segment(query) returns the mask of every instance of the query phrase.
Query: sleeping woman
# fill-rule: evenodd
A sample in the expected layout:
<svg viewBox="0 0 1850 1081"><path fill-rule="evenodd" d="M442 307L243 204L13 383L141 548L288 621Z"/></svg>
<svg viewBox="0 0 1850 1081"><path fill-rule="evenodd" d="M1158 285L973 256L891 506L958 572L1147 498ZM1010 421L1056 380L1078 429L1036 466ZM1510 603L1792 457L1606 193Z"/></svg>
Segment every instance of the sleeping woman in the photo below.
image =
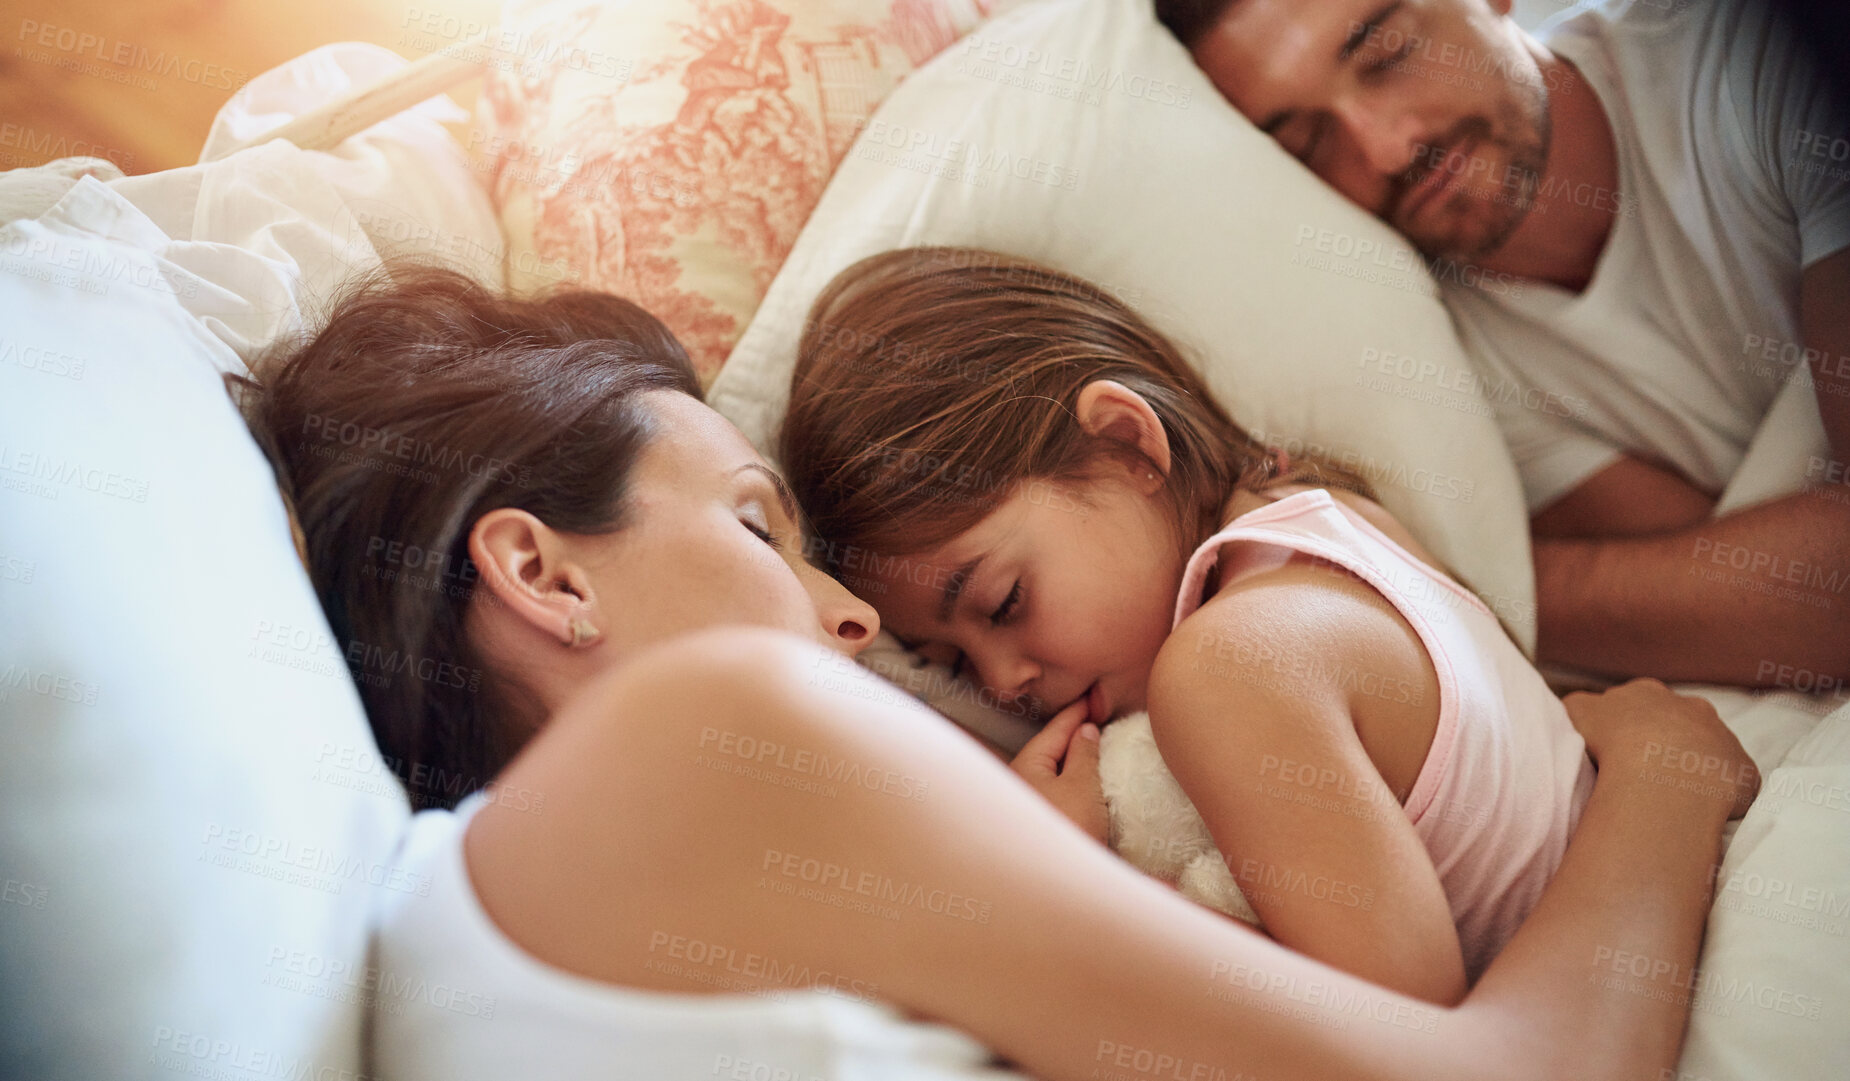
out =
<svg viewBox="0 0 1850 1081"><path fill-rule="evenodd" d="M1742 748L1707 706L1644 682L1568 702L1600 771L1559 868L1526 922L1462 1003L1445 1008L1369 984L1195 906L1111 856L966 735L851 663L880 627L876 612L801 557L806 541L790 491L735 428L703 404L684 351L653 317L614 297L577 293L523 301L492 294L450 274L404 273L349 296L313 340L261 371L244 404L298 510L312 578L345 656L407 658L356 681L383 753L420 807L392 864L418 890L386 893L375 918L372 961L389 985L446 990L428 1001L391 999L371 1019L373 1075L385 1078L799 1076L968 1077L984 1057L945 1032L900 1025L896 1011L956 1027L1038 1078L1078 1079L1161 1060L1192 1076L1443 1081L1477 1077L1493 1057L1503 1078L1637 1079L1674 1066L1689 1006L1683 997L1590 985L1602 947L1693 965L1721 836L1737 795L1659 783L1671 767L1646 753L1655 740L1742 764ZM329 455L315 433L349 424L378 435ZM851 766L856 783L810 784L821 761ZM868 883L896 899L868 912ZM1337 595L1333 617L1360 610Z"/></svg>
<svg viewBox="0 0 1850 1081"><path fill-rule="evenodd" d="M1043 736L1091 741L1108 719L1147 709L1158 747L1271 936L1297 951L1420 999L1456 1004L1540 900L1593 790L1594 770L1566 709L1480 601L1448 575L1352 472L1264 447L1232 421L1171 343L1125 306L1090 284L1019 259L966 249L922 248L886 252L844 270L815 303L801 346L778 454L826 552L868 552L857 581L895 636L977 678L1002 699L1026 699L1055 716ZM1102 841L1104 820L1095 795L1052 781L1048 793Z"/></svg>

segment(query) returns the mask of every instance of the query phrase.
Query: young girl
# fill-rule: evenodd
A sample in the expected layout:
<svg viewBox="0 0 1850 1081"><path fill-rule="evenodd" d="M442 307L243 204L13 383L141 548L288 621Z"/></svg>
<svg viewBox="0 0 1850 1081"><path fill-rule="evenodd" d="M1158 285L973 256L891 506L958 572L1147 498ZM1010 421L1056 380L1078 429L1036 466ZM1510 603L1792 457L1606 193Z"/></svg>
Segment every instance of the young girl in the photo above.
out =
<svg viewBox="0 0 1850 1081"><path fill-rule="evenodd" d="M919 248L873 256L839 274L810 312L778 450L826 553L861 553L855 582L899 638L968 672L1001 695L1026 697L1089 741L1111 717L1147 709L1159 747L1270 934L1286 945L1399 991L1455 1004L1529 913L1558 864L1593 785L1593 768L1563 706L1487 610L1373 500L1364 479L1312 457L1291 458L1258 443L1230 419L1172 345L1123 304L1089 284L1020 259L965 249ZM1098 834L1097 795L1058 788L1049 796Z"/></svg>

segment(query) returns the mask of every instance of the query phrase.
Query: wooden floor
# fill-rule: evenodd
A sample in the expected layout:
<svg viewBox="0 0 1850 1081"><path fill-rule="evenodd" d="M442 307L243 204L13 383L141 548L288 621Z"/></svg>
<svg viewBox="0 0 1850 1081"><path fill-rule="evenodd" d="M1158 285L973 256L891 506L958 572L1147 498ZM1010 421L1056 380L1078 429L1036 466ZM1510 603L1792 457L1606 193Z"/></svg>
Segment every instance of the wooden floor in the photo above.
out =
<svg viewBox="0 0 1850 1081"><path fill-rule="evenodd" d="M492 22L499 0L0 0L0 169L28 166L79 153L111 158L128 173L149 172L194 163L214 114L239 84L322 43L351 40L375 42L414 59L432 46L467 36ZM466 105L472 104L478 83L471 81L452 95Z"/></svg>

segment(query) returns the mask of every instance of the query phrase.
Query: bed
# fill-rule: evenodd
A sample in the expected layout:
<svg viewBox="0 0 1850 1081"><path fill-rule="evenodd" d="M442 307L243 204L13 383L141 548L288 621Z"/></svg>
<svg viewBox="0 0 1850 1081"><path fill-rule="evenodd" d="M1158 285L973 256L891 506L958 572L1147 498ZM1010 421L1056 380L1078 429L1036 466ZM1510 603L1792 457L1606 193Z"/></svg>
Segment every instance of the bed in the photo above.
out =
<svg viewBox="0 0 1850 1081"><path fill-rule="evenodd" d="M984 5L890 2L825 19L768 3L684 6L658 26L664 67L617 43L637 28L580 3L511 4L511 32L481 31L417 66L366 46L328 46L257 79L221 115L196 167L132 178L93 158L0 175L0 711L9 737L0 768L0 965L11 993L0 1017L0 1070L17 1077L365 1077L367 1012L431 1007L368 969L368 914L387 891L419 889L392 858L411 808L374 747L343 659L313 599L275 483L218 385L308 326L345 279L385 257L420 256L519 289L569 280L644 297L695 347L715 405L764 447L778 417L796 327L820 284L853 258L899 244L978 242L1036 257L1104 283L1198 351L1215 389L1240 400L1247 426L1348 457L1383 485L1385 501L1488 600L1519 643L1533 645L1533 588L1516 474L1493 426L1461 400L1402 394L1427 368L1469 370L1449 323L1398 239L1319 188L1221 103L1141 6L1079 0ZM1699 969L1683 982L1696 1001L1679 1081L1841 1077L1850 1056L1850 711L1842 687L1794 676L1790 692L1705 689L1764 771L1762 798L1731 836ZM1738 505L1796 489L1822 443L1806 385L1794 383L1773 411L1725 501ZM1021 724L931 668L888 648L872 663L993 744L1019 743ZM864 1019L920 1046L919 1076L975 1076L981 1057L876 1012ZM483 67L491 78L485 114L471 121L427 94ZM1200 175L1251 193L1241 209L1205 202ZM1653 993L1630 958L1597 958L1613 980ZM740 213L738 176L780 192ZM316 150L273 138L278 126L309 114L294 136Z"/></svg>

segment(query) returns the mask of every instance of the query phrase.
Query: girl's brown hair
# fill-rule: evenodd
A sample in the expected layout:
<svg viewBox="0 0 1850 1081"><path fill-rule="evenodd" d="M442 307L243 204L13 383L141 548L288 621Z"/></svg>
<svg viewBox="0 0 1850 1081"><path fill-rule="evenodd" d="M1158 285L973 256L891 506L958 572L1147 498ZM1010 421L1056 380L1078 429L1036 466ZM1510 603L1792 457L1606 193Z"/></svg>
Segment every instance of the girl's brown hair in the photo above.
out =
<svg viewBox="0 0 1850 1081"><path fill-rule="evenodd" d="M510 299L451 271L400 266L356 286L334 305L324 329L307 341L260 363L258 380L235 380L242 408L298 517L310 575L345 659L356 680L385 761L407 786L414 805L448 807L491 780L529 737L510 720L532 706L511 673L494 672L464 634L464 619L480 579L466 547L475 520L498 507L525 509L556 530L584 534L611 532L626 524L625 480L654 430L654 414L639 400L646 390L673 390L700 399L700 387L684 349L661 323L636 305L611 295L571 291L539 299Z"/></svg>
<svg viewBox="0 0 1850 1081"><path fill-rule="evenodd" d="M891 251L862 260L838 274L813 305L801 340L789 406L779 437L780 460L817 533L818 547L833 571L854 551L887 556L926 551L974 527L1023 485L1042 480L1070 481L1087 477L1102 455L1135 455L1135 469L1155 467L1119 442L1085 435L1073 412L1081 389L1095 380L1112 379L1144 397L1166 429L1172 462L1166 483L1178 539L1191 544L1218 526L1217 516L1236 488L1258 489L1287 479L1373 494L1361 477L1316 458L1295 459L1281 472L1277 456L1233 421L1172 343L1121 302L1095 285L1027 260L978 249L923 247Z"/></svg>

